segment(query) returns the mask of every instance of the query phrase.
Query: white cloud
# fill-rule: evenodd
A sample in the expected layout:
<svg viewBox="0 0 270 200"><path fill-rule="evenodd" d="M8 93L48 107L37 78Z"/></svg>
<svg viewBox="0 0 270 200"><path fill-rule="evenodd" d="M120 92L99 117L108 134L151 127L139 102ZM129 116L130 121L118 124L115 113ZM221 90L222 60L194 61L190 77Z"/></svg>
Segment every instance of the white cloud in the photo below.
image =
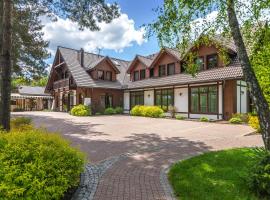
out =
<svg viewBox="0 0 270 200"><path fill-rule="evenodd" d="M135 43L140 45L147 41L144 39L145 29L141 28L136 30L134 21L131 19L129 19L127 14L121 14L119 18L115 19L110 23L99 23L100 31L91 31L87 29L80 31L77 23L73 22L68 19L63 19L59 18L56 22L49 21L43 18L43 21L45 25L43 29L44 35L44 39L50 41L50 45L49 50L53 54L57 46L62 46L71 47L77 49L83 48L87 51L91 52L95 51L99 48L104 49L113 50L121 52L124 48L132 46Z"/></svg>

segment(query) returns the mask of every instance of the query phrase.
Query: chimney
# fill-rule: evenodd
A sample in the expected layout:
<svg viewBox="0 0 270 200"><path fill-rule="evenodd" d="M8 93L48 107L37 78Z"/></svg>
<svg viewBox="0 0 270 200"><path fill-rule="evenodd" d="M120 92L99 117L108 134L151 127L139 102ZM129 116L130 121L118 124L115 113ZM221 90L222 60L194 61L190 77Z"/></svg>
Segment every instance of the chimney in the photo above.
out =
<svg viewBox="0 0 270 200"><path fill-rule="evenodd" d="M85 49L81 48L78 53L78 59L82 67L84 67L84 50Z"/></svg>

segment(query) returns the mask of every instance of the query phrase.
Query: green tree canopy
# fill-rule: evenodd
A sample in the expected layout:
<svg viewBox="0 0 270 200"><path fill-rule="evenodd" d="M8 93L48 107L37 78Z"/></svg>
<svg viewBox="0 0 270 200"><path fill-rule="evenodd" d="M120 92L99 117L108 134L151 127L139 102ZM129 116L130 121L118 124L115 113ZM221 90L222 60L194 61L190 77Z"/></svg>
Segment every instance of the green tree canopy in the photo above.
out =
<svg viewBox="0 0 270 200"><path fill-rule="evenodd" d="M234 43L236 46L239 59L243 72L245 80L246 80L258 114L259 116L263 139L266 149L270 150L270 113L269 106L265 98L252 67L248 52L254 44L256 30L262 29L264 24L270 21L269 12L270 14L270 0L218 0L214 1L210 0L165 0L163 7L160 7L157 11L159 15L157 20L150 25L150 33L155 33L157 36L161 46L166 45L166 46L177 47L184 54L188 47L192 44L202 35L206 35L210 38L219 34L228 39L232 38ZM190 70L195 74L194 70Z"/></svg>

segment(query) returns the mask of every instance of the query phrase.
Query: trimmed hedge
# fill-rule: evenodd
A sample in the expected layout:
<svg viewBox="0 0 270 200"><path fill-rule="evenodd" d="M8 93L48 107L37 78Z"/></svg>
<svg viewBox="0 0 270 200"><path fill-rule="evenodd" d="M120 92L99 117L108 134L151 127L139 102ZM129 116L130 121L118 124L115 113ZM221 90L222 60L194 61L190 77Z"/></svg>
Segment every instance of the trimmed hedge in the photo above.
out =
<svg viewBox="0 0 270 200"><path fill-rule="evenodd" d="M136 106L134 107L133 107L131 111L131 115L136 116L141 116L148 117L159 118L164 113L163 109L157 106Z"/></svg>
<svg viewBox="0 0 270 200"><path fill-rule="evenodd" d="M92 114L91 109L89 106L87 106L80 104L81 105L77 105L72 108L70 113L72 114L70 115L77 116L90 116Z"/></svg>
<svg viewBox="0 0 270 200"><path fill-rule="evenodd" d="M84 155L79 151L71 147L68 141L65 140L56 134L49 133L44 130L36 129L32 129L16 131L14 130L9 133L0 133L0 199L6 200L11 199L15 200L24 199L62 199L66 191L70 188L78 186L80 178L80 174L83 170L85 161Z"/></svg>

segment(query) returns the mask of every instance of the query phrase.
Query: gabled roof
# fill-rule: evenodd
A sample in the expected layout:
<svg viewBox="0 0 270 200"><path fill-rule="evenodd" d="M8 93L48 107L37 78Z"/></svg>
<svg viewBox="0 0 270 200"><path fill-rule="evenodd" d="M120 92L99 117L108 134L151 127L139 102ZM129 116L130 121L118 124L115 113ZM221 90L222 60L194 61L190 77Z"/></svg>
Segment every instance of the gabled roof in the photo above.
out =
<svg viewBox="0 0 270 200"><path fill-rule="evenodd" d="M90 53L84 52L84 66L90 66L90 65L95 67L96 65L104 60L108 60L115 68L118 73L117 76L117 80L115 81L108 81L94 80L87 72L88 68L84 67L82 67L78 59L78 50L62 47L58 47L57 53L58 52L59 52L63 59L77 86L78 87L108 88L115 89L121 89L126 75L126 71L129 64L129 62L127 61L122 60L94 54Z"/></svg>
<svg viewBox="0 0 270 200"><path fill-rule="evenodd" d="M137 61L141 62L147 69L151 64L153 60L153 59L143 56L139 55L136 55L135 57L130 64L128 69L127 72L128 73L130 73L130 70L133 68Z"/></svg>
<svg viewBox="0 0 270 200"><path fill-rule="evenodd" d="M161 49L153 59L153 60L150 66L148 67L152 68L164 53L166 53L170 55L176 59L176 60L180 61L181 59L180 53L179 50L171 48L170 48L164 47L166 48Z"/></svg>
<svg viewBox="0 0 270 200"><path fill-rule="evenodd" d="M116 72L116 73L120 73L119 69L117 68L115 63L113 62L112 61L108 56L102 57L104 56L100 56L99 58L92 62L87 66L84 67L88 70L91 70L98 66L98 65L104 61L107 61L113 68Z"/></svg>

